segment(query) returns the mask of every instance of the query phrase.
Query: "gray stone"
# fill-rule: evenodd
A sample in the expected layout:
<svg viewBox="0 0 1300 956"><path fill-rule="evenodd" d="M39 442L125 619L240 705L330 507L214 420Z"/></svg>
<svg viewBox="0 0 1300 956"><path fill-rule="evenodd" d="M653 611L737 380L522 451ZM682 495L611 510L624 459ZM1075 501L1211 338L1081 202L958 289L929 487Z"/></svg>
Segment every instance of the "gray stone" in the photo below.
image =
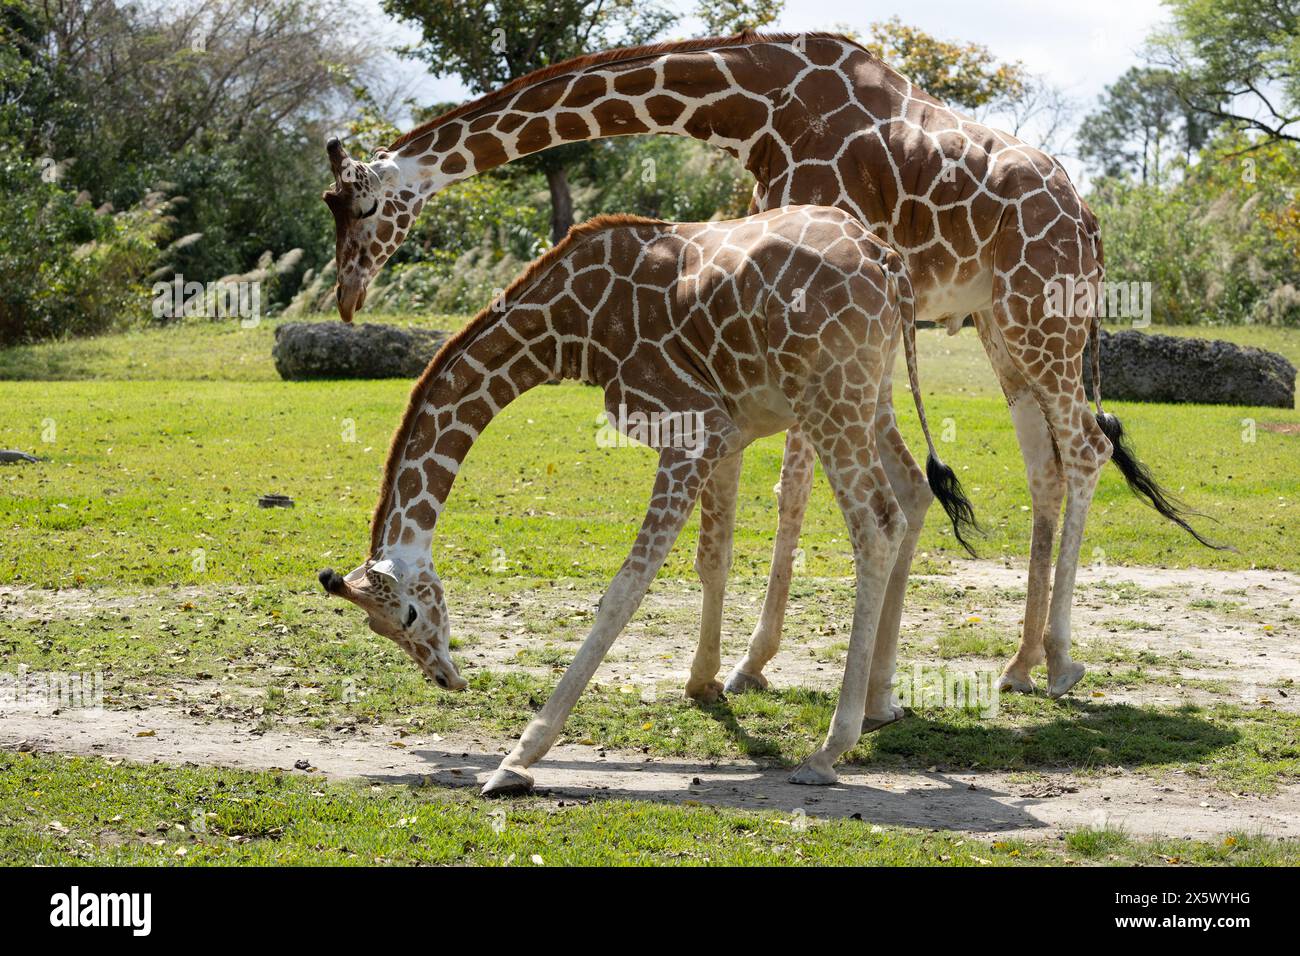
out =
<svg viewBox="0 0 1300 956"><path fill-rule="evenodd" d="M1218 340L1180 337L1125 330L1117 333L1101 332L1101 387L1103 400L1240 405L1294 408L1296 369L1285 357L1273 352ZM1090 352L1085 354L1084 378L1091 394Z"/></svg>
<svg viewBox="0 0 1300 956"><path fill-rule="evenodd" d="M273 356L278 373L285 379L414 378L420 375L447 336L444 331L367 323L356 325L327 320L319 322L290 322L276 327Z"/></svg>
<svg viewBox="0 0 1300 956"><path fill-rule="evenodd" d="M6 464L15 463L34 463L44 460L37 457L21 451L5 449L0 449L0 463Z"/></svg>

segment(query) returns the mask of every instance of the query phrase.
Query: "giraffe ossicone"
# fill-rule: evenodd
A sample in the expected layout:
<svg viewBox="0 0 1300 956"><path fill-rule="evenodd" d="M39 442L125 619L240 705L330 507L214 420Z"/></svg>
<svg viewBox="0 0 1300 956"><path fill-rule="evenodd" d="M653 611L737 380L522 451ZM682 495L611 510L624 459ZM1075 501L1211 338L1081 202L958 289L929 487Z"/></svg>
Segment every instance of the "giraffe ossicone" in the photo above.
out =
<svg viewBox="0 0 1300 956"><path fill-rule="evenodd" d="M752 441L799 424L823 465L847 524L855 558L857 595L843 687L827 741L791 778L800 783L831 783L836 759L856 742L865 722L878 727L899 716L890 694L898 633L898 615L884 614L895 576L908 573L898 560L919 504L922 516L930 498L917 498L915 466L893 427L891 370L900 338L932 463L938 464L917 384L912 289L900 257L849 214L834 208L795 205L728 222L674 224L631 217L605 217L575 228L442 348L417 382L388 454L367 560L345 578L328 568L319 575L324 589L361 607L374 631L397 642L435 682L458 690L466 685L450 658L450 620L443 586L433 566L434 533L464 456L496 414L522 393L543 383L572 378L602 387L610 420L625 426L635 417L686 416L702 422L702 439L684 447L669 430L642 434L660 454L651 501L631 552L599 603L593 627L552 695L484 789L491 794L530 787L529 769L551 746L579 695L640 603L696 503L702 504L696 565L703 587L703 627L685 693L704 703L719 695L721 617L732 542L742 452Z"/></svg>

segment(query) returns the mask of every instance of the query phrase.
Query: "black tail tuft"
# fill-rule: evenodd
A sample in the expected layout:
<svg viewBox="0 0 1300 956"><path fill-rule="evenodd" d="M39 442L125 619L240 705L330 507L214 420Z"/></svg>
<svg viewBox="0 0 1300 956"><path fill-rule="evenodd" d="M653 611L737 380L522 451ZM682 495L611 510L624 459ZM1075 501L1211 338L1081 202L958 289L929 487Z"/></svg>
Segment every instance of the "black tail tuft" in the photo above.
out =
<svg viewBox="0 0 1300 956"><path fill-rule="evenodd" d="M975 517L973 507L962 488L959 480L951 468L932 455L928 455L926 466L926 473L929 486L951 521L955 536L959 542L972 557L979 557L966 535L971 532L982 534Z"/></svg>
<svg viewBox="0 0 1300 956"><path fill-rule="evenodd" d="M1168 494L1158 483L1147 467L1137 459L1125 436L1122 424L1116 416L1104 413L1096 415L1096 422L1113 446L1112 461L1122 473L1130 489L1136 494L1144 498L1158 513L1179 526L1204 546L1218 550L1236 551L1231 546L1214 543L1204 537L1190 525L1187 519L1192 516L1205 517L1190 510L1184 503Z"/></svg>

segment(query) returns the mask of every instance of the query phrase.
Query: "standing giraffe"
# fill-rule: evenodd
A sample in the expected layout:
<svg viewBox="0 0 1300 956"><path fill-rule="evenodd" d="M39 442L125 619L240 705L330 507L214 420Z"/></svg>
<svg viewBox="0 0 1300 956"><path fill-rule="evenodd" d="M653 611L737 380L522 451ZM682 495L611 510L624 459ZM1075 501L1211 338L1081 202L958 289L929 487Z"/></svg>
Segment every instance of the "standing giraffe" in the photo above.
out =
<svg viewBox="0 0 1300 956"><path fill-rule="evenodd" d="M324 197L336 218L337 308L346 322L362 304L369 281L400 244L427 199L454 182L561 143L628 134L653 133L692 136L735 155L756 179L751 211L798 203L835 205L851 213L903 256L916 293L916 317L945 323L954 335L966 315L973 313L978 334L1004 392L1024 459L1033 506L1026 606L1020 647L999 680L1000 689L1032 692L1031 670L1046 657L1049 694L1064 695L1085 672L1069 655L1071 602L1085 522L1099 472L1112 459L1132 487L1162 513L1204 542L1125 445L1118 419L1102 413L1097 362L1093 361L1095 416L1084 397L1084 345L1099 332L1095 299L1104 273L1098 225L1058 161L1014 138L950 110L851 40L826 34L743 36L643 46L580 57L528 75L405 134L366 163L351 160L336 139L326 144L336 183ZM778 649L796 545L812 476L813 450L797 426L789 431L779 487L779 522L766 600L747 653L727 678L728 691L767 686L761 670ZM929 503L925 476L898 439L892 408L881 406L882 457L910 525L885 602L885 616L897 621L911 560ZM1081 291L1064 311L1047 308L1054 287ZM1052 550L1064 501L1066 511L1052 585ZM878 651L892 663L896 648L882 641Z"/></svg>
<svg viewBox="0 0 1300 956"><path fill-rule="evenodd" d="M483 789L485 794L527 791L534 783L528 769L549 750L584 687L641 601L699 497L702 513L696 564L712 616L702 631L685 692L697 700L715 700L720 692L720 616L731 550L742 450L754 440L798 424L821 461L848 525L856 566L856 601L842 690L826 741L792 776L794 783L831 784L836 759L857 741L864 725L878 629L895 626L880 614L909 526L877 450L877 407L892 404L890 373L900 333L932 471L956 479L936 458L916 380L912 291L900 257L841 209L796 205L729 222L676 224L632 217L602 217L574 229L441 349L416 385L389 454L371 533L370 558L344 578L328 568L318 576L325 589L362 607L373 630L398 642L441 687L465 688L449 653L449 621L443 588L431 560L432 536L464 457L493 417L520 394L544 382L573 378L602 387L611 420L656 422L645 438L661 452L651 502L633 547L599 604L591 631L551 696ZM952 505L969 509L958 488Z"/></svg>

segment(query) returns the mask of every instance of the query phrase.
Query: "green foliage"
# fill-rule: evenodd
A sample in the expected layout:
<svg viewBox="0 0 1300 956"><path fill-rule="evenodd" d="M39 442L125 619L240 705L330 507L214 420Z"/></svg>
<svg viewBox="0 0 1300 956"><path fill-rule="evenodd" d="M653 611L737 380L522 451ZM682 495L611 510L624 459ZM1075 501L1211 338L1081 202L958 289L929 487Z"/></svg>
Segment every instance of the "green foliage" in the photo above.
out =
<svg viewBox="0 0 1300 956"><path fill-rule="evenodd" d="M657 0L496 0L470 5L457 0L383 0L384 10L416 24L422 33L422 44L408 49L408 54L427 63L435 75L458 74L474 92L486 92L537 69L577 56L616 46L645 43L676 22L678 16Z"/></svg>
<svg viewBox="0 0 1300 956"><path fill-rule="evenodd" d="M333 231L318 192L329 179L321 144L326 117L356 91L353 76L368 52L346 33L348 0L188 0L166 5L71 0L54 8L24 0L5 0L0 8L0 143L9 164L7 191L16 214L6 221L7 274L16 277L6 290L6 341L88 332L147 315L127 289L144 281L161 256L147 247L165 237L158 217L191 240L167 251L168 265L191 281L208 281L257 269L265 252L276 259L297 248L310 266L330 257ZM65 196L14 170L40 162L57 166ZM23 223L41 230L44 249L24 251ZM274 293L286 298L297 273L276 273ZM127 209L127 214L95 218L90 209ZM43 270L35 280L21 279L37 257ZM163 215L157 193L173 197ZM87 209L71 209L78 193Z"/></svg>
<svg viewBox="0 0 1300 956"><path fill-rule="evenodd" d="M1168 146L1179 145L1185 160L1205 143L1206 134L1201 117L1186 107L1178 94L1175 75L1167 70L1133 66L1107 89L1097 109L1086 118L1079 133L1081 157L1094 168L1109 176L1120 176L1137 170L1142 182L1161 182L1164 165L1169 164Z"/></svg>
<svg viewBox="0 0 1300 956"><path fill-rule="evenodd" d="M1300 142L1300 71L1300 0L1273 0L1264 4L1255 0L1166 0L1173 17L1172 25L1152 38L1149 53L1154 60L1176 72L1179 94L1191 107L1215 123L1226 123L1232 130L1259 133L1268 138Z"/></svg>
<svg viewBox="0 0 1300 956"><path fill-rule="evenodd" d="M384 0L385 11L414 22L421 29L423 43L406 51L408 55L425 61L435 74L457 74L472 91L483 93L546 66L604 48L645 43L676 21L678 16L657 0L513 0L467 5L460 0ZM547 173L552 202L551 239L558 242L573 223L572 197L565 170L588 156L592 147L588 142L572 142L520 160L523 168Z"/></svg>
<svg viewBox="0 0 1300 956"><path fill-rule="evenodd" d="M732 218L745 215L754 184L752 176L730 155L696 140L677 137L638 137L603 141L585 170L595 192L587 204L590 214L623 212L676 221L704 221L713 218Z"/></svg>
<svg viewBox="0 0 1300 956"><path fill-rule="evenodd" d="M509 167L485 173L457 183L430 199L403 246L394 257L394 263L422 261L450 264L468 251L482 247L486 241L495 250L509 252L523 261L531 260L545 248L548 217L537 201L546 186L539 175L522 173L521 169Z"/></svg>
<svg viewBox="0 0 1300 956"><path fill-rule="evenodd" d="M770 26L778 19L785 5L785 0L699 0L695 14L703 23L706 35L721 36L762 29Z"/></svg>
<svg viewBox="0 0 1300 956"><path fill-rule="evenodd" d="M939 100L956 107L970 109L1006 102L1022 94L1030 77L1021 62L1000 63L987 47L974 43L957 43L945 41L892 17L887 21L870 24L868 39L862 41L864 46Z"/></svg>
<svg viewBox="0 0 1300 956"><path fill-rule="evenodd" d="M168 231L167 206L157 195L120 214L99 213L43 173L53 167L39 167L10 149L0 148L0 194L7 196L5 216L0 217L0 345L99 332L120 324L124 317L149 314L143 278L159 261L158 243Z"/></svg>
<svg viewBox="0 0 1300 956"><path fill-rule="evenodd" d="M1224 135L1212 142L1178 181L1164 185L1115 178L1098 181L1088 199L1100 221L1105 245L1107 279L1114 281L1152 283L1154 298L1152 316L1154 323L1261 323L1300 326L1300 206L1293 188L1300 174L1300 146L1282 141L1255 147L1239 135Z"/></svg>
<svg viewBox="0 0 1300 956"><path fill-rule="evenodd" d="M144 179L167 183L174 193L184 197L175 212L177 234L202 233L202 239L186 247L175 258L174 267L188 279L207 281L251 269L266 249L281 254L296 248L304 250L305 260L313 265L327 261L334 252L333 221L319 195L329 176L322 169L320 138L307 132L268 128L256 136L235 143L215 142L195 143L177 155L166 157L144 172Z"/></svg>

